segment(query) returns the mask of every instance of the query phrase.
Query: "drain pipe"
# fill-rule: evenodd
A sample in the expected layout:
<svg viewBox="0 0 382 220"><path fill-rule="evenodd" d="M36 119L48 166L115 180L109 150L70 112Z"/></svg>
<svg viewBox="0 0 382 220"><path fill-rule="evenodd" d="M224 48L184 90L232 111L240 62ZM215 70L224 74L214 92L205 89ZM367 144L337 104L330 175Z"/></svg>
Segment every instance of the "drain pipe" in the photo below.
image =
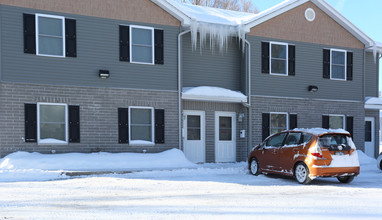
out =
<svg viewBox="0 0 382 220"><path fill-rule="evenodd" d="M248 147L247 152L249 153L252 147L252 116L251 97L251 45L249 41L245 39L244 40L247 45L247 58L246 56L247 64L247 74L248 84L248 91L247 93L248 99L247 103L242 103L244 107L246 107L248 110Z"/></svg>
<svg viewBox="0 0 382 220"><path fill-rule="evenodd" d="M181 49L181 42L182 44L181 37L184 35L192 31L188 30L186 31L184 31L178 34L178 127L179 127L178 131L179 145L179 149L182 150L181 146L182 146L182 103L181 97L182 91L181 93L182 85L182 80L181 75L182 77L181 70L182 66Z"/></svg>

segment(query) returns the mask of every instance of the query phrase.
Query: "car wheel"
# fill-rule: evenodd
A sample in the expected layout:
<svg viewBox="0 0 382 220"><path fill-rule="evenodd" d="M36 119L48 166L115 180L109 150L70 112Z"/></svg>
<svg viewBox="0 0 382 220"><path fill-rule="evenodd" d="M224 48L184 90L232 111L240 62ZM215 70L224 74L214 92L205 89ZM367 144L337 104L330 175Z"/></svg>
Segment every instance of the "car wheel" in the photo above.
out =
<svg viewBox="0 0 382 220"><path fill-rule="evenodd" d="M295 168L295 172L294 172L296 180L301 184L309 184L312 180L309 176L309 170L305 164L303 163L299 163Z"/></svg>
<svg viewBox="0 0 382 220"><path fill-rule="evenodd" d="M259 172L259 167L258 160L256 158L252 158L251 160L250 167L250 172L251 174L256 176L259 175L260 171Z"/></svg>
<svg viewBox="0 0 382 220"><path fill-rule="evenodd" d="M336 178L342 183L349 183L353 181L354 177L355 176L340 176Z"/></svg>

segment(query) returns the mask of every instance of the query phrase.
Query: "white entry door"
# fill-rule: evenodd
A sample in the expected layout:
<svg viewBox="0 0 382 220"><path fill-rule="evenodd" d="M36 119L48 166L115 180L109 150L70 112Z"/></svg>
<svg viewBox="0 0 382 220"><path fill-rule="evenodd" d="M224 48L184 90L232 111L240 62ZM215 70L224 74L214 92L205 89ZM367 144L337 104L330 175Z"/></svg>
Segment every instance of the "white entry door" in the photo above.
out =
<svg viewBox="0 0 382 220"><path fill-rule="evenodd" d="M215 112L215 158L216 162L236 162L236 114L233 112Z"/></svg>
<svg viewBox="0 0 382 220"><path fill-rule="evenodd" d="M195 163L205 163L205 111L184 111L183 120L183 150L187 158L191 161Z"/></svg>
<svg viewBox="0 0 382 220"><path fill-rule="evenodd" d="M375 119L372 117L365 117L365 154L373 158L375 157Z"/></svg>

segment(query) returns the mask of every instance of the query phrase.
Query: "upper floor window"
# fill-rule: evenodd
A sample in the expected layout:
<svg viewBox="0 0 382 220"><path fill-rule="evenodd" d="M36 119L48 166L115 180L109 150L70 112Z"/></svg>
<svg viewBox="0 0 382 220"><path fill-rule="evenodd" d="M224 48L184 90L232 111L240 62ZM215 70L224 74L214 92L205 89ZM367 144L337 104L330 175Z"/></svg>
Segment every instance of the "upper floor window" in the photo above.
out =
<svg viewBox="0 0 382 220"><path fill-rule="evenodd" d="M155 29L151 27L133 25L129 26L121 25L119 26L120 42L120 61L127 61L132 63L147 64L164 64L164 57L163 30Z"/></svg>
<svg viewBox="0 0 382 220"><path fill-rule="evenodd" d="M130 26L130 59L132 63L139 63L154 64L154 29L150 27L136 26Z"/></svg>
<svg viewBox="0 0 382 220"><path fill-rule="evenodd" d="M45 15L41 14L36 14L36 41L37 55L52 56L64 57L65 40L64 35L65 37L65 21L64 17L60 16Z"/></svg>
<svg viewBox="0 0 382 220"><path fill-rule="evenodd" d="M76 20L66 18L61 16L41 14L23 14L24 30L24 52L43 56L62 57L76 57Z"/></svg>
<svg viewBox="0 0 382 220"><path fill-rule="evenodd" d="M295 45L290 45L286 43L274 42L262 42L262 73L265 73L273 75L281 75L286 76L291 75L295 75Z"/></svg>
<svg viewBox="0 0 382 220"><path fill-rule="evenodd" d="M352 80L353 76L353 53L345 50L337 49L324 49L323 52L323 77L326 78L334 80Z"/></svg>

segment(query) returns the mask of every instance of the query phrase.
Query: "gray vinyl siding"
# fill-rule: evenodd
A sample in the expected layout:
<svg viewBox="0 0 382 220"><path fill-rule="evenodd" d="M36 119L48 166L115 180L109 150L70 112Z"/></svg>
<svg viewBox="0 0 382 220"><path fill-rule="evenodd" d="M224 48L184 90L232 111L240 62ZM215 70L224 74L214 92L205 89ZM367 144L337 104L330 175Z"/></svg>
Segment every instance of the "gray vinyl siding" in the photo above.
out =
<svg viewBox="0 0 382 220"><path fill-rule="evenodd" d="M344 48L333 46L315 44L309 43L274 40L275 41L289 43L295 45L296 56L295 59L295 76L282 76L266 74L261 73L261 41L272 41L272 39L252 36L248 36L251 46L251 71L252 95L290 97L344 100L363 101L363 50L351 48ZM353 81L344 81L325 79L323 77L323 49L328 48L344 49L353 52ZM318 92L312 93L308 91L308 85L314 85L318 87Z"/></svg>
<svg viewBox="0 0 382 220"><path fill-rule="evenodd" d="M373 53L369 52L366 53L365 66L365 96L368 97L378 97L378 89L379 91L378 85L379 81L378 66L376 61L375 63L376 58L375 60Z"/></svg>
<svg viewBox="0 0 382 220"><path fill-rule="evenodd" d="M241 49L236 39L232 39L229 43L227 50L221 53L217 48L215 51L210 50L208 38L206 41L206 45L200 52L199 42L199 38L196 50L192 49L190 34L186 34L182 40L182 50L183 82L183 87L210 86L215 86L233 90L236 91L241 91Z"/></svg>
<svg viewBox="0 0 382 220"><path fill-rule="evenodd" d="M133 22L92 17L36 10L2 5L0 14L2 46L1 54L3 61L3 70L2 81L38 84L77 86L107 87L164 90L177 90L177 35L180 27L145 24ZM62 58L46 57L23 53L23 13L40 13L63 16L76 19L77 29L77 58ZM133 64L119 61L119 24L132 25L130 24L148 26L164 30L164 65ZM100 79L97 72L101 69L105 69L110 71L110 79Z"/></svg>

